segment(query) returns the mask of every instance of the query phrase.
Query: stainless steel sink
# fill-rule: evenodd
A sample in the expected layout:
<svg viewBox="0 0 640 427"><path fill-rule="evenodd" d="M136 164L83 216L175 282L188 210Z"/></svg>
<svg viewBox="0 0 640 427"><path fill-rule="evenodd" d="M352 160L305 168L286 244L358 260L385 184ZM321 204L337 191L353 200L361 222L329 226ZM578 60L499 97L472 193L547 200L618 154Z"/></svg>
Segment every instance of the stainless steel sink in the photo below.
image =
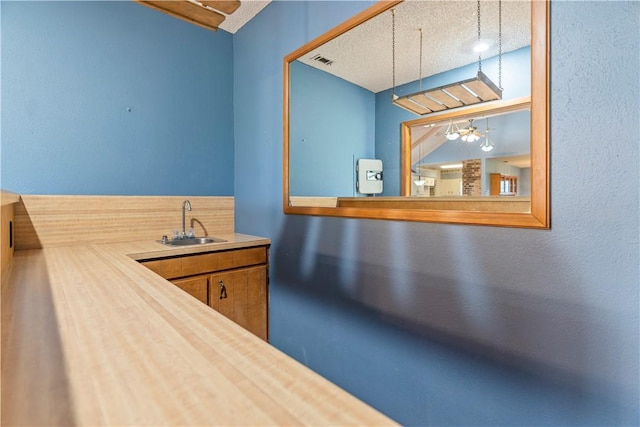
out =
<svg viewBox="0 0 640 427"><path fill-rule="evenodd" d="M188 237L184 238L164 239L159 242L171 246L187 246L214 243L226 242L226 240L212 237Z"/></svg>

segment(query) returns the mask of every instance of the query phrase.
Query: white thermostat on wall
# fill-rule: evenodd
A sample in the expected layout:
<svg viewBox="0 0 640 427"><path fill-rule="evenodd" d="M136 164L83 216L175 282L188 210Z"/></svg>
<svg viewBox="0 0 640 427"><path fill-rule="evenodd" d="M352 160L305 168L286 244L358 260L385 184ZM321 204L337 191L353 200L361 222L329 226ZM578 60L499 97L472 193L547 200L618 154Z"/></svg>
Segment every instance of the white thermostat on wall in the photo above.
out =
<svg viewBox="0 0 640 427"><path fill-rule="evenodd" d="M364 194L378 194L383 192L383 165L381 160L375 159L358 159L356 166L356 171L357 175L356 188L359 193Z"/></svg>

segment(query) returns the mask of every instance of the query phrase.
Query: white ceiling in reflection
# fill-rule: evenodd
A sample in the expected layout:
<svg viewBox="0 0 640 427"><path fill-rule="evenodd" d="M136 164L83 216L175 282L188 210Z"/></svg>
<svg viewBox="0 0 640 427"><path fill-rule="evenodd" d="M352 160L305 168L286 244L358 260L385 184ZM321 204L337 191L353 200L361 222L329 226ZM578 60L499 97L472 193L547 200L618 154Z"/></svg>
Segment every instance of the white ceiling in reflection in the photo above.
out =
<svg viewBox="0 0 640 427"><path fill-rule="evenodd" d="M473 1L408 0L396 7L396 86L416 80L420 77L420 27L423 33L422 77L428 76L476 62L478 57L472 50L472 45L477 39L477 3ZM392 87L392 20L390 10L374 18L316 49L299 60L304 63L327 72L376 93ZM502 42L503 54L530 45L530 1L502 1ZM498 54L498 1L481 2L481 37L493 39L496 43L482 56L489 57ZM331 65L325 65L312 59L318 55L334 61Z"/></svg>

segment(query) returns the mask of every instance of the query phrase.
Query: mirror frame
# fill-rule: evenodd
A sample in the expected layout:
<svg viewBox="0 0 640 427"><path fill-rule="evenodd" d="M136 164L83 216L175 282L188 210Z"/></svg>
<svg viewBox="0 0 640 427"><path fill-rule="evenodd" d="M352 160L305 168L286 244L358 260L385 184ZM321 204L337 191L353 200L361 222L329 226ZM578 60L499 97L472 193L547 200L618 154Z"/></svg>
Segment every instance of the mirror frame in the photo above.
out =
<svg viewBox="0 0 640 427"><path fill-rule="evenodd" d="M382 0L284 57L283 138L283 212L287 214L410 221L512 227L546 229L550 228L549 120L549 0L531 0L531 181L530 212L524 213L463 211L457 210L432 210L374 207L349 207L291 206L289 187L290 170L289 165L290 156L289 141L289 64L323 44L395 6L403 0L386 1ZM406 165L407 159L401 158L401 165ZM381 196L378 201L385 200ZM405 127L402 123L403 133Z"/></svg>

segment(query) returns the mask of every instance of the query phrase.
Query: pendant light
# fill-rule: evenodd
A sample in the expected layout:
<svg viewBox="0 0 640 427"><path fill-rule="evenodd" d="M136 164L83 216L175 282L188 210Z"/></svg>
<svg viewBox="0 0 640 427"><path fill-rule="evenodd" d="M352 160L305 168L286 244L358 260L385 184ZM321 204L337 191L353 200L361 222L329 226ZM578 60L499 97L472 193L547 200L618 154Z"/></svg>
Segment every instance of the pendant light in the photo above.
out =
<svg viewBox="0 0 640 427"><path fill-rule="evenodd" d="M445 136L447 140L455 140L460 137L460 130L457 125L452 121L450 121L449 125L446 131L445 132Z"/></svg>
<svg viewBox="0 0 640 427"><path fill-rule="evenodd" d="M480 146L481 150L485 152L489 152L493 150L495 145L493 141L490 140L489 133L489 126L488 117L486 120L485 140L483 142Z"/></svg>
<svg viewBox="0 0 640 427"><path fill-rule="evenodd" d="M473 126L473 119L470 119L468 127L460 130L459 132L461 136L461 140L465 142L475 142L479 140L483 136L477 129L477 127Z"/></svg>
<svg viewBox="0 0 640 427"><path fill-rule="evenodd" d="M502 99L502 44L501 17L502 13L501 0L498 1L499 51L498 57L499 63L499 82L497 86L482 72L482 58L480 53L478 57L478 69L476 77L443 86L425 90L421 88L418 92L400 97L395 94L395 9L391 10L392 20L392 103L415 114L424 115L440 111L491 101ZM477 0L477 27L478 41L481 41L481 15L480 0ZM420 58L422 55L422 35L420 46ZM420 71L422 68L422 61L420 61ZM422 84L422 78L420 74L420 84Z"/></svg>
<svg viewBox="0 0 640 427"><path fill-rule="evenodd" d="M416 167L416 172L418 176L418 179L414 181L414 184L418 187L422 188L424 186L425 182L421 175L420 168L422 161L422 153L421 155L422 149L422 144L421 142L418 146L419 154L419 158Z"/></svg>

